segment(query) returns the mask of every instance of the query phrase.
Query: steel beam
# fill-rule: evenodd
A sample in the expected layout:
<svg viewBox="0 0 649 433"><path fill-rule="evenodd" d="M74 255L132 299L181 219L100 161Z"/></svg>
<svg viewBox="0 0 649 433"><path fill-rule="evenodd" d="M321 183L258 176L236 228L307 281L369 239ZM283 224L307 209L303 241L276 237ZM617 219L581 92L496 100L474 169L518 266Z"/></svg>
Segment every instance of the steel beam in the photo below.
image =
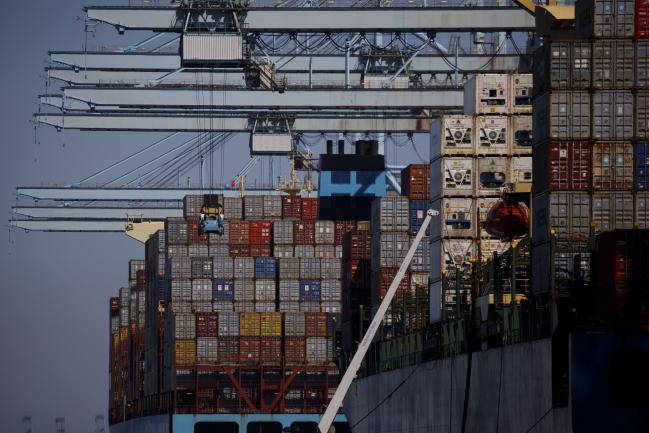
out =
<svg viewBox="0 0 649 433"><path fill-rule="evenodd" d="M158 78L163 74L155 75L157 70L166 72L176 70L182 66L179 54L135 53L111 53L51 52L50 57L52 62L70 66L81 76L89 70L106 70L102 73L110 74L122 70L135 74L145 73ZM295 56L288 54L284 56L274 55L269 56L270 61L277 64L286 62L279 72L308 72L310 65L314 72L342 72L345 68L345 59L342 55L308 55L302 54ZM519 60L518 54L499 54L494 60L493 55L479 54L460 54L459 58L458 67L464 71L492 70L497 71L511 71L517 68ZM440 54L420 54L410 63L410 72L432 73L451 70L445 59L453 64L454 59ZM358 70L359 56L354 54L350 56L352 71ZM195 76L195 70L182 73Z"/></svg>
<svg viewBox="0 0 649 433"><path fill-rule="evenodd" d="M233 197L240 197L240 191L236 189L223 189L219 188L211 189L188 188L103 188L85 187L81 188L59 187L17 187L17 195L28 197L38 200L65 201L92 201L113 202L117 201L128 202L162 202L166 201L181 202L186 195L218 194ZM280 195L282 192L272 189L246 188L245 195ZM133 213L141 209L134 208Z"/></svg>
<svg viewBox="0 0 649 433"><path fill-rule="evenodd" d="M73 114L36 114L36 120L40 123L49 125L61 129L107 131L163 131L204 132L206 124L212 124L216 130L231 132L250 132L248 117L218 118L211 119L204 117L179 114L109 114L95 113ZM295 121L292 129L296 132L356 132L360 133L371 132L429 132L432 119L425 117L416 117L409 118L353 117L298 117Z"/></svg>
<svg viewBox="0 0 649 433"><path fill-rule="evenodd" d="M9 223L11 227L22 229L29 231L52 232L117 232L121 233L125 232L125 223L120 221L102 221L98 220L80 221L73 221L59 220L55 221L41 220L11 220Z"/></svg>
<svg viewBox="0 0 649 433"><path fill-rule="evenodd" d="M246 13L244 32L425 32L429 31L442 32L480 31L484 32L531 31L535 28L534 17L519 7L473 7L424 8L254 8ZM165 8L150 8L101 6L86 8L88 19L112 25L121 30L183 31L184 14L175 7Z"/></svg>
<svg viewBox="0 0 649 433"><path fill-rule="evenodd" d="M114 220L127 221L127 215L132 217L136 216L148 220L152 220L161 221L169 217L183 217L182 207L156 208L128 207L77 207L61 206L57 207L47 206L37 206L27 207L17 206L12 209L14 213L20 215L32 218L61 220L59 219L72 220Z"/></svg>
<svg viewBox="0 0 649 433"><path fill-rule="evenodd" d="M440 109L457 108L463 105L463 90L459 88L419 89L343 89L320 90L316 89L288 90L282 93L264 90L228 89L201 90L199 99L196 89L170 88L163 89L103 88L69 87L64 90L66 98L87 102L93 106L117 106L121 107L206 109L210 107L205 103L212 100L214 108L295 109L299 108L316 109L339 109L344 108L353 109L372 108L395 109L419 109L423 108Z"/></svg>

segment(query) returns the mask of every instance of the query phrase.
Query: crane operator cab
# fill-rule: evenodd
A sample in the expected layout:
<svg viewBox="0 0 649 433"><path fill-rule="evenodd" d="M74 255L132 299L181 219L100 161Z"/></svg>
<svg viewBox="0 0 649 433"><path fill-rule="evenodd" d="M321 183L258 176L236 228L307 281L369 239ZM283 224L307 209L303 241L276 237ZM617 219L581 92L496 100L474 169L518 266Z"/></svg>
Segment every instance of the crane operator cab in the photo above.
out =
<svg viewBox="0 0 649 433"><path fill-rule="evenodd" d="M217 195L204 195L203 204L201 208L200 224L201 232L204 233L215 233L222 236L224 233L224 211L223 206L219 203L219 199Z"/></svg>

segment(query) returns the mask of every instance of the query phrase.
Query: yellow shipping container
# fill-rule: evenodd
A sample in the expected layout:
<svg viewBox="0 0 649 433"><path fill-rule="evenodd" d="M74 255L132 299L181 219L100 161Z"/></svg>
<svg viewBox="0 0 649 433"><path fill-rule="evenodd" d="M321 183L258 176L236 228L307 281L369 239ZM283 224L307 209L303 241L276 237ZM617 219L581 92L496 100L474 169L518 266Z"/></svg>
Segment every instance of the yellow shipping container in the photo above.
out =
<svg viewBox="0 0 649 433"><path fill-rule="evenodd" d="M260 313L256 312L241 312L240 315L240 336L246 336L259 337L260 335L261 322Z"/></svg>
<svg viewBox="0 0 649 433"><path fill-rule="evenodd" d="M125 326L120 328L120 343L126 343L128 342L129 332L129 327Z"/></svg>
<svg viewBox="0 0 649 433"><path fill-rule="evenodd" d="M196 340L176 340L175 345L175 366L193 366L196 362Z"/></svg>
<svg viewBox="0 0 649 433"><path fill-rule="evenodd" d="M261 327L260 332L261 336L281 337L282 333L282 313L278 312L271 312L269 313L261 313Z"/></svg>

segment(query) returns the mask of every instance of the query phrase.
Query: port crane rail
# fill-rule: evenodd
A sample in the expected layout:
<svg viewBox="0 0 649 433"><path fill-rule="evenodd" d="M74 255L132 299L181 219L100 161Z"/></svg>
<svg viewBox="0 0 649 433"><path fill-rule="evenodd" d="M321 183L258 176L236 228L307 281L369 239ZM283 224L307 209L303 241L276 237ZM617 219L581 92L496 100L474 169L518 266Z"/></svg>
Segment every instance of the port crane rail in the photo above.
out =
<svg viewBox="0 0 649 433"><path fill-rule="evenodd" d="M429 208L426 216L403 261L397 273L379 307L371 322L369 327L358 347L325 412L322 417L318 427L321 433L328 433L334 419L340 408L352 382L356 375L366 354L369 349L390 304L413 258L416 251L424 236L433 216L438 216L440 212Z"/></svg>

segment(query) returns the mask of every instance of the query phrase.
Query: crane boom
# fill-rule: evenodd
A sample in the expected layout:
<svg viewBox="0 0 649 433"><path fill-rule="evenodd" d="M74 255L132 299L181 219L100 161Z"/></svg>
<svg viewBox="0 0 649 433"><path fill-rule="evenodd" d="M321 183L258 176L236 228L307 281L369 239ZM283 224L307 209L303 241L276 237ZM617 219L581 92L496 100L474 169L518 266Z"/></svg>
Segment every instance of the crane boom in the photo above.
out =
<svg viewBox="0 0 649 433"><path fill-rule="evenodd" d="M403 261L383 300L380 305L378 310L374 316L370 325L350 363L336 391L320 421L318 426L320 433L328 433L335 417L363 360L393 298L400 284L427 229L433 216L438 216L440 212L429 208L426 216Z"/></svg>

